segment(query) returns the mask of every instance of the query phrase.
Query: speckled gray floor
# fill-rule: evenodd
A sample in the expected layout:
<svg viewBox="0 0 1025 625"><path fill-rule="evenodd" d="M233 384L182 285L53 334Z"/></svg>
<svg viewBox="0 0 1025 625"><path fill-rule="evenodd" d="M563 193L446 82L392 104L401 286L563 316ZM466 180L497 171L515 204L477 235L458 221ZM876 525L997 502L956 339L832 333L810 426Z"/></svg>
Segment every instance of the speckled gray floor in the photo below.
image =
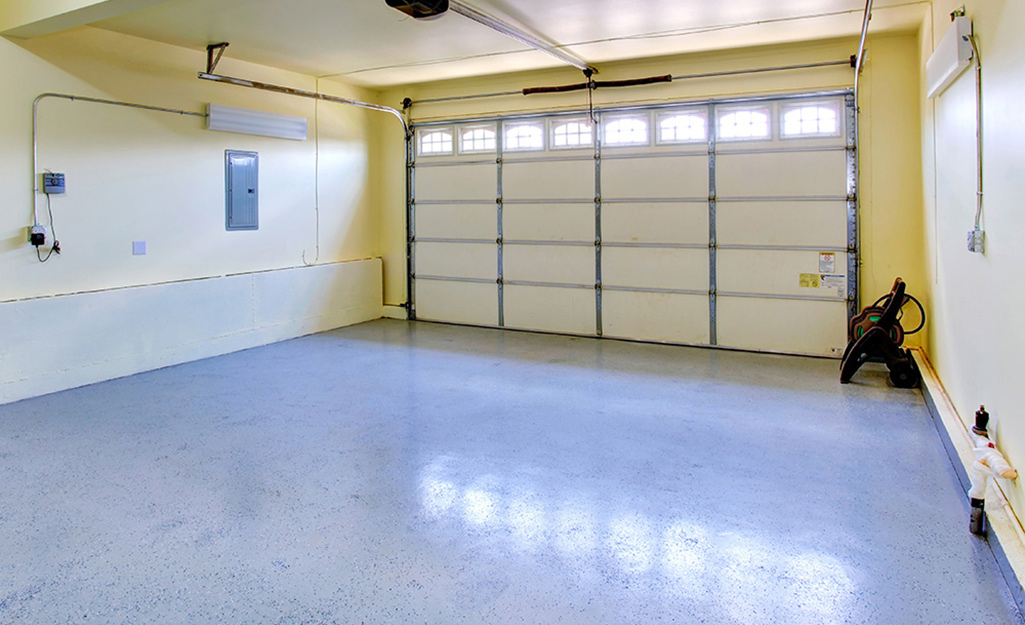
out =
<svg viewBox="0 0 1025 625"><path fill-rule="evenodd" d="M376 322L3 406L0 418L0 623L448 623L991 624L1020 622L987 545L969 534L962 494L918 392L887 389L881 374L859 375L858 384L840 386L834 361L598 341L391 321Z"/></svg>

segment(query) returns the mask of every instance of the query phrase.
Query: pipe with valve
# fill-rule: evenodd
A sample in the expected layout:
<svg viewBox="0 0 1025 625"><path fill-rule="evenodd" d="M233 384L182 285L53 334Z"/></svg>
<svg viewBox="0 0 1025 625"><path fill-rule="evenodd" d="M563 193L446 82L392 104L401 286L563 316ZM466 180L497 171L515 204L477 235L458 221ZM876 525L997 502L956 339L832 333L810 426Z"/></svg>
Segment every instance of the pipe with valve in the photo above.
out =
<svg viewBox="0 0 1025 625"><path fill-rule="evenodd" d="M971 487L968 494L971 502L970 531L978 535L985 535L985 498L989 477L999 477L1007 479L1017 479L1018 473L1007 461L990 438L988 428L990 416L983 405L976 413L976 420L971 432L976 461L972 464Z"/></svg>

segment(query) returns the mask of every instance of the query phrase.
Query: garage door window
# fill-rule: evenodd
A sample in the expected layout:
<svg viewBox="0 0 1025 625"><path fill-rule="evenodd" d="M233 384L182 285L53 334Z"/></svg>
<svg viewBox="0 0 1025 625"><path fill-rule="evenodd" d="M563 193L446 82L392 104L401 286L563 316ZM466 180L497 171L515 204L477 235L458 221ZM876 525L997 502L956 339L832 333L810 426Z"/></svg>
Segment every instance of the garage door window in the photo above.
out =
<svg viewBox="0 0 1025 625"><path fill-rule="evenodd" d="M575 119L573 120L560 121L552 123L552 146L555 148L573 148L589 146L593 144L593 129L591 123L585 119Z"/></svg>
<svg viewBox="0 0 1025 625"><path fill-rule="evenodd" d="M544 150L544 130L543 123L533 123L531 124L519 124L506 127L503 147L507 150L525 151L528 150Z"/></svg>
<svg viewBox="0 0 1025 625"><path fill-rule="evenodd" d="M838 136L840 130L838 108L836 103L799 104L781 107L782 127L782 134L787 137L802 136Z"/></svg>
<svg viewBox="0 0 1025 625"><path fill-rule="evenodd" d="M454 145L453 140L453 132L449 129L431 129L433 130L421 132L419 138L419 153L422 155L441 155L452 154Z"/></svg>
<svg viewBox="0 0 1025 625"><path fill-rule="evenodd" d="M718 113L718 136L720 140L754 140L770 138L770 109L766 108L725 110Z"/></svg>
<svg viewBox="0 0 1025 625"><path fill-rule="evenodd" d="M629 117L613 118L605 123L603 141L604 145L645 145L649 144L648 120L647 116L631 116Z"/></svg>
<svg viewBox="0 0 1025 625"><path fill-rule="evenodd" d="M494 126L478 126L474 127L468 127L460 129L460 153L464 154L469 153L494 152L496 148L496 132Z"/></svg>
<svg viewBox="0 0 1025 625"><path fill-rule="evenodd" d="M702 142L706 140L706 116L695 112L683 113L673 113L661 114L658 119L658 143L667 143Z"/></svg>

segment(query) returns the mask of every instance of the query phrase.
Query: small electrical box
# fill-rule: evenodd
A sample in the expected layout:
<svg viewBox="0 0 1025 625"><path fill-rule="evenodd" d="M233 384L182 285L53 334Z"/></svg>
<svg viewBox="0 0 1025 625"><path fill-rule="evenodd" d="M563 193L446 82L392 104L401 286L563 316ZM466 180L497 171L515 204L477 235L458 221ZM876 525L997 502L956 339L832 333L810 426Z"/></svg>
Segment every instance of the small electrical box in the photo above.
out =
<svg viewBox="0 0 1025 625"><path fill-rule="evenodd" d="M42 174L43 178L43 191L47 194L61 194L65 193L65 174L59 173L46 172Z"/></svg>
<svg viewBox="0 0 1025 625"><path fill-rule="evenodd" d="M44 227L39 225L35 225L30 228L29 235L29 240L32 245L37 247L37 248L45 244L46 238L46 231Z"/></svg>
<svg viewBox="0 0 1025 625"><path fill-rule="evenodd" d="M975 228L967 232L967 245L968 251L976 253L984 253L985 249L985 238L984 231L979 228Z"/></svg>

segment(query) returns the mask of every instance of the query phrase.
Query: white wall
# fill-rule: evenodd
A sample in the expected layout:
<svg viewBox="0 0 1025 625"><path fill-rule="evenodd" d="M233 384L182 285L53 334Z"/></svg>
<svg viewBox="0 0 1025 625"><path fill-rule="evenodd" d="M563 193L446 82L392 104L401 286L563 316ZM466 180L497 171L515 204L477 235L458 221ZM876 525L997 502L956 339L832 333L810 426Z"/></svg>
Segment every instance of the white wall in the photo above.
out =
<svg viewBox="0 0 1025 625"><path fill-rule="evenodd" d="M366 113L361 110L197 80L196 73L205 67L205 51L188 50L86 27L32 40L0 39L0 146L0 356L0 403L380 316L380 286L367 288L380 268L377 262L356 262L379 256L378 220L370 199ZM52 197L54 224L64 253L40 264L26 236L32 221L32 101L42 92L58 92L201 112L212 102L306 117L310 140L295 141L205 130L202 118L46 98L39 104L38 167L67 174L67 194ZM260 156L260 230L224 231L224 150L256 150ZM314 77L223 59L220 71L311 90L319 88ZM265 316L260 304L237 296L240 290L287 303L276 315ZM363 99L367 95L340 83L321 82L326 91ZM147 241L148 254L133 256L132 241ZM153 321L153 313L175 331L163 335ZM47 222L45 196L37 195L40 219Z"/></svg>
<svg viewBox="0 0 1025 625"><path fill-rule="evenodd" d="M976 0L965 3L968 16L972 18L983 64L984 202L983 226L986 232L986 254L973 254L966 250L966 233L973 225L975 209L975 68L967 70L937 100L923 100L923 162L925 198L924 226L927 237L927 263L934 299L930 312L928 354L964 424L971 424L977 406L984 403L995 419L998 444L1012 464L1025 469L1025 410L1021 401L1020 378L1025 369L1025 326L1019 318L1025 307L1025 140L1025 63L1021 62L1025 51L1025 3L1013 0ZM949 13L962 4L960 0L935 1L932 14L922 28L922 65L950 26ZM1001 481L1019 517L1025 509L1025 490L1020 482Z"/></svg>
<svg viewBox="0 0 1025 625"><path fill-rule="evenodd" d="M4 340L4 358L0 365L0 403L6 402L305 335L380 317L381 260L374 259L134 287L12 302L0 303L0 327L11 329Z"/></svg>

